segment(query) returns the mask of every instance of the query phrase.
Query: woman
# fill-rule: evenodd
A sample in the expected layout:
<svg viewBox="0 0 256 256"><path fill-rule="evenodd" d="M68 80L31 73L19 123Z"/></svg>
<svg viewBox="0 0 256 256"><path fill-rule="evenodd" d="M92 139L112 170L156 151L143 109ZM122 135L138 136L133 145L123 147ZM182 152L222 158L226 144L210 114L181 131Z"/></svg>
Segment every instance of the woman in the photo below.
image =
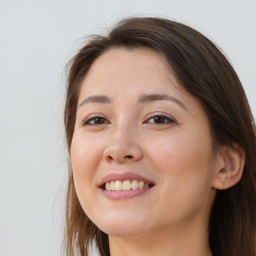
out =
<svg viewBox="0 0 256 256"><path fill-rule="evenodd" d="M210 256L256 256L255 244L256 218L255 204L256 150L255 125L243 88L232 66L214 44L198 32L180 23L157 18L132 18L121 22L106 37L98 36L85 45L73 59L70 66L65 111L65 122L67 143L71 161L67 194L65 247L67 255L88 255L94 240L101 255L115 255Z"/></svg>

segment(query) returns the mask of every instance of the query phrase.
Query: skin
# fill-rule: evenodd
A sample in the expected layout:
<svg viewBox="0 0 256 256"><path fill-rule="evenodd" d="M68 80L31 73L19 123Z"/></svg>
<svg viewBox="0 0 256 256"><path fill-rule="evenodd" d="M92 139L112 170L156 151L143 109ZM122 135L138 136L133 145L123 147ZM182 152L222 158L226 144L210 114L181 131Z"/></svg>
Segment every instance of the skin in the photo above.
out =
<svg viewBox="0 0 256 256"><path fill-rule="evenodd" d="M71 159L76 191L80 202L87 216L103 231L109 235L111 256L123 255L204 256L211 255L208 243L208 226L209 216L216 192L212 185L216 182L216 175L225 163L223 157L212 155L212 144L208 119L199 101L187 93L174 77L162 56L152 50L144 48L132 49L119 48L109 50L99 57L93 64L82 82L78 103L76 121L71 148ZM133 198L118 200L112 200L105 197L99 187L101 180L110 173L122 173L125 172L134 172L154 182L155 186L144 194ZM173 100L149 100L145 102L138 102L139 97L146 94L164 94L170 96ZM102 95L108 97L109 102L89 102L81 104L86 98L95 95ZM159 119L159 115L166 116Z"/></svg>

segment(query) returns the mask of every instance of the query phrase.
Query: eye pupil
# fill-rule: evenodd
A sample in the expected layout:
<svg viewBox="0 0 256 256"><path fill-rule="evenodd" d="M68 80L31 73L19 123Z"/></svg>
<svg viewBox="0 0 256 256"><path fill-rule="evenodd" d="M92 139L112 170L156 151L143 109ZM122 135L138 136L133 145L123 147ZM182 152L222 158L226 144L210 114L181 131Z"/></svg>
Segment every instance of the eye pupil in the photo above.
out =
<svg viewBox="0 0 256 256"><path fill-rule="evenodd" d="M157 123L164 123L165 121L165 117L159 116L155 116L154 118L154 122Z"/></svg>
<svg viewBox="0 0 256 256"><path fill-rule="evenodd" d="M103 124L104 123L104 119L100 117L96 117L98 118L95 118L95 123L98 124Z"/></svg>

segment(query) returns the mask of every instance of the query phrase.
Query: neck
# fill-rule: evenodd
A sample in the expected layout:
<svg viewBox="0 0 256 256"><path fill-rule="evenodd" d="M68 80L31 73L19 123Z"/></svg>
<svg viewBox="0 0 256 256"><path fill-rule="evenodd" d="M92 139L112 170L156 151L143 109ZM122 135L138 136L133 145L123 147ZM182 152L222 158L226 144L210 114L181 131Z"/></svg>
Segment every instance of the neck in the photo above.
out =
<svg viewBox="0 0 256 256"><path fill-rule="evenodd" d="M109 236L110 252L111 256L121 256L119 255L127 256L131 255L136 256L151 256L155 255L168 256L212 256L211 252L209 248L208 239L208 232L203 232L203 228L195 230L193 227L186 226L177 230L163 230L162 228L160 232L154 231L151 235L148 231L147 235L134 236L130 237Z"/></svg>

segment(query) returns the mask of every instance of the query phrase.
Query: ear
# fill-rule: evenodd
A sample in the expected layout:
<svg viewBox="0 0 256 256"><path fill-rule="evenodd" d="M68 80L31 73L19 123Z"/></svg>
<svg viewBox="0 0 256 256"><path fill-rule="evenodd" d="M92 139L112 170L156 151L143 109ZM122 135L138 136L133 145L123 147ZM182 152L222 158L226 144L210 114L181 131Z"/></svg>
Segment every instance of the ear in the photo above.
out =
<svg viewBox="0 0 256 256"><path fill-rule="evenodd" d="M240 180L242 176L244 167L245 159L245 153L243 149L239 146L235 144L231 147L225 146L222 148L221 153L218 158L218 162L216 166L215 172L215 176L213 180L213 188L221 190L227 189L237 184Z"/></svg>

